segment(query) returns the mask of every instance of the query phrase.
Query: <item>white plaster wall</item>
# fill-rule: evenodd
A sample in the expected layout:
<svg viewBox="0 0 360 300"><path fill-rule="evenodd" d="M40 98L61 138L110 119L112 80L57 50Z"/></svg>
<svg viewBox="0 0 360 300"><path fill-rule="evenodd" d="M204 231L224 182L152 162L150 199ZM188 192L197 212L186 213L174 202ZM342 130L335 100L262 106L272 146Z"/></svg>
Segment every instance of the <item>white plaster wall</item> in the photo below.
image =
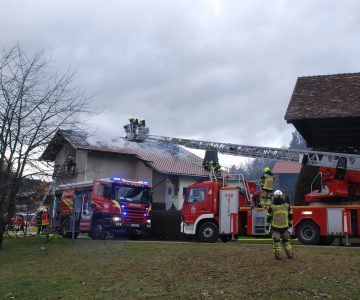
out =
<svg viewBox="0 0 360 300"><path fill-rule="evenodd" d="M87 162L87 180L98 178L121 177L130 180L134 180L136 176L136 166L137 160L133 157L121 155L116 155L109 153L101 153L89 152Z"/></svg>
<svg viewBox="0 0 360 300"><path fill-rule="evenodd" d="M165 201L165 181L166 175L162 174L159 174L154 171L153 172L153 178L152 187L156 187L153 190L153 201L156 202L164 203Z"/></svg>
<svg viewBox="0 0 360 300"><path fill-rule="evenodd" d="M143 161L139 160L137 160L136 164L135 177L134 179L138 181L145 181L149 182L150 185L152 185L153 179L153 170L149 167L147 167Z"/></svg>
<svg viewBox="0 0 360 300"><path fill-rule="evenodd" d="M76 153L76 181L87 181L93 179L88 177L87 170L88 152L83 150L77 150Z"/></svg>

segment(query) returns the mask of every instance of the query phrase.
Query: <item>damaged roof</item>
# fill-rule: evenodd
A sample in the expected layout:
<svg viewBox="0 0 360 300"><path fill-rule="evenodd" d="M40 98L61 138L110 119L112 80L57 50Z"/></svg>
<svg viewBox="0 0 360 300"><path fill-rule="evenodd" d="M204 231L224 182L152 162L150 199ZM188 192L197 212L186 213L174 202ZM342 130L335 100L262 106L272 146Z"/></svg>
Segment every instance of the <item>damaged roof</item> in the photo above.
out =
<svg viewBox="0 0 360 300"><path fill-rule="evenodd" d="M360 73L345 73L347 74L324 75L318 76L298 77L292 96L285 115L285 120L289 121L293 120L304 119L342 118L349 117L360 117Z"/></svg>
<svg viewBox="0 0 360 300"><path fill-rule="evenodd" d="M40 159L47 161L54 161L58 152L61 150L65 143L70 144L75 150L83 150L128 155L135 157L143 161L150 167L160 173L193 176L208 176L208 172L202 166L202 159L194 154L179 146L175 145L167 144L155 141L147 141L140 143L129 141L122 137L116 137L111 139L105 140L101 138L93 136L89 137L85 134L77 131L69 130L59 130L48 145Z"/></svg>

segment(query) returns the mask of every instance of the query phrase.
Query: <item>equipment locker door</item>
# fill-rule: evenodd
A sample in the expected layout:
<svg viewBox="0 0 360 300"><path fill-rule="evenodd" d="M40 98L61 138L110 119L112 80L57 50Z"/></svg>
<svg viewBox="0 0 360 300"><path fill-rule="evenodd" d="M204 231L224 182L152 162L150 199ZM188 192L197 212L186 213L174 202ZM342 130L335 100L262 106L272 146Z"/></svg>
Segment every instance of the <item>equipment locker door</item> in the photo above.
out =
<svg viewBox="0 0 360 300"><path fill-rule="evenodd" d="M220 191L220 200L219 223L219 234L238 234L238 209L239 189L226 189Z"/></svg>
<svg viewBox="0 0 360 300"><path fill-rule="evenodd" d="M80 207L80 221L79 228L80 232L90 232L91 226L91 219L92 215L91 204L91 190L84 190L77 194L77 200Z"/></svg>

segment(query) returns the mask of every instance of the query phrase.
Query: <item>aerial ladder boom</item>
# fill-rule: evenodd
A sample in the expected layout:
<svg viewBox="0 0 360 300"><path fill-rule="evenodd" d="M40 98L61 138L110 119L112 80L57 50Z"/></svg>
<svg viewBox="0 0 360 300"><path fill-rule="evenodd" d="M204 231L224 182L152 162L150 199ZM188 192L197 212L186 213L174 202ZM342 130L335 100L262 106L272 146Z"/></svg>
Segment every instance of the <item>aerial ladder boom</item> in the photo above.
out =
<svg viewBox="0 0 360 300"><path fill-rule="evenodd" d="M347 170L360 171L360 155L341 153L327 152L304 150L300 150L281 148L265 147L216 142L187 139L163 136L153 135L149 135L149 127L141 126L134 126L132 123L124 126L126 133L126 138L131 141L142 142L147 140L151 140L169 144L174 144L183 146L194 149L218 151L220 153L251 158L259 158L283 161L299 163L306 165L323 167L336 168L340 159L343 161Z"/></svg>

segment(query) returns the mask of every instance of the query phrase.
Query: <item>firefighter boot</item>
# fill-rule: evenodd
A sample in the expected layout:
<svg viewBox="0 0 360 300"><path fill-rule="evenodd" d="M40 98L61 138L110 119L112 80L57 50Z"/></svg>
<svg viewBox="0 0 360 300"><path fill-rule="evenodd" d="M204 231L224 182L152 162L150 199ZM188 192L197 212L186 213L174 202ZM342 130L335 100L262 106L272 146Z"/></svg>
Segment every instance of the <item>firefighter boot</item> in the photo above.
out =
<svg viewBox="0 0 360 300"><path fill-rule="evenodd" d="M277 260L281 260L281 248L280 239L273 239L273 248L276 261Z"/></svg>
<svg viewBox="0 0 360 300"><path fill-rule="evenodd" d="M293 255L292 247L289 241L290 240L283 240L283 243L286 254L289 259L293 259L294 258Z"/></svg>
<svg viewBox="0 0 360 300"><path fill-rule="evenodd" d="M282 241L286 254L289 259L291 259L293 258L293 254L292 247L289 240L290 239L289 232L290 231L285 231L285 232L281 234L281 237Z"/></svg>

